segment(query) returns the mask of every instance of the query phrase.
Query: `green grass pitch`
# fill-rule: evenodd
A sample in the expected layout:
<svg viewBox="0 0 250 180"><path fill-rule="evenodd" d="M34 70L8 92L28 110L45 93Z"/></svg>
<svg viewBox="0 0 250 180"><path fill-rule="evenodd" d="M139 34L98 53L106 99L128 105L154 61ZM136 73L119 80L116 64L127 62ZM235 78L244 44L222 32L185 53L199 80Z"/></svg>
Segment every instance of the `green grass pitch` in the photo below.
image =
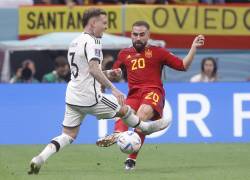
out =
<svg viewBox="0 0 250 180"><path fill-rule="evenodd" d="M59 153L50 158L42 168L39 175L27 175L29 162L34 155L39 152L45 145L0 145L0 179L3 180L88 180L163 180L246 180L250 179L250 144L159 144L146 144L143 148L139 157L138 157L136 170L130 172L126 172L123 165L126 155L121 153L116 146L108 148L99 148L94 145L72 145L64 149Z"/></svg>

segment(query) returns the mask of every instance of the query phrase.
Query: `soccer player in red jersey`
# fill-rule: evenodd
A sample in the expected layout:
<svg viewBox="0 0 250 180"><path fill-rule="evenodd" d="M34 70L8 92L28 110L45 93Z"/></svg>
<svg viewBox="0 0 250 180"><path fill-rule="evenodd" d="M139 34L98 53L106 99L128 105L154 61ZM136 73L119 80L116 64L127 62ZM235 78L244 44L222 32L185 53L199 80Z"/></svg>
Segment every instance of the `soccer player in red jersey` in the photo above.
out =
<svg viewBox="0 0 250 180"><path fill-rule="evenodd" d="M133 47L123 49L118 53L118 58L113 67L114 69L119 68L122 64L126 67L129 91L127 96L126 103L131 106L142 121L151 120L156 120L162 117L165 98L165 93L161 79L161 75L164 64L176 70L182 71L186 71L190 65L196 52L197 48L204 45L204 36L200 35L195 38L187 55L182 60L164 48L150 45L148 42L150 35L150 27L148 23L144 21L138 21L133 24L131 35ZM97 145L103 147L107 147L115 143L120 133L128 130L128 126L124 124L122 120L120 119L116 121L115 126L114 133L97 141ZM125 162L125 169L130 170L135 168L135 164L138 153L134 153L129 155L128 159ZM137 129L135 130L139 135L143 144L145 138L145 134Z"/></svg>

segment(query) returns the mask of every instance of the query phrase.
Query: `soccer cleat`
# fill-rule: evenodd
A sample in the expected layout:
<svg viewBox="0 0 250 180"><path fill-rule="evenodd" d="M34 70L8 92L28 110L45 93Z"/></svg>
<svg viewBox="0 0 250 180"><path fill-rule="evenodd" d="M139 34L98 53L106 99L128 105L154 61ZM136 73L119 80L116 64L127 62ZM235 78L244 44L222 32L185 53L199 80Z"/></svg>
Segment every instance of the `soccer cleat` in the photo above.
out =
<svg viewBox="0 0 250 180"><path fill-rule="evenodd" d="M128 159L124 162L125 166L125 170L131 170L135 169L136 161L132 159Z"/></svg>
<svg viewBox="0 0 250 180"><path fill-rule="evenodd" d="M153 133L164 129L168 127L169 127L169 126L171 123L172 122L168 120L170 119L164 118L159 119L154 121L149 121L147 122L149 126L148 125L148 129L143 131L144 130L141 130L143 134L148 135Z"/></svg>
<svg viewBox="0 0 250 180"><path fill-rule="evenodd" d="M37 156L33 158L30 163L30 171L28 171L28 174L38 174L43 163L44 163L43 159L39 156Z"/></svg>
<svg viewBox="0 0 250 180"><path fill-rule="evenodd" d="M97 140L96 145L100 147L108 147L116 143L118 138L121 133L122 132L114 132L116 133L111 133L113 134L108 135L103 138Z"/></svg>

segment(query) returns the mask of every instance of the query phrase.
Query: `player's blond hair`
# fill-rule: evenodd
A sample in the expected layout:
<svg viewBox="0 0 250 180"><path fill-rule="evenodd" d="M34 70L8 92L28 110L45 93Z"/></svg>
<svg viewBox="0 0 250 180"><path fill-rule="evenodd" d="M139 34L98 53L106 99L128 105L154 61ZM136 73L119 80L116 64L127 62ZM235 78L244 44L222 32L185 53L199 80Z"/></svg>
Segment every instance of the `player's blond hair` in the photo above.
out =
<svg viewBox="0 0 250 180"><path fill-rule="evenodd" d="M107 14L103 9L97 8L91 8L89 9L84 12L83 19L83 28L84 26L85 28L88 23L90 18L95 17L97 17L101 15L107 15Z"/></svg>

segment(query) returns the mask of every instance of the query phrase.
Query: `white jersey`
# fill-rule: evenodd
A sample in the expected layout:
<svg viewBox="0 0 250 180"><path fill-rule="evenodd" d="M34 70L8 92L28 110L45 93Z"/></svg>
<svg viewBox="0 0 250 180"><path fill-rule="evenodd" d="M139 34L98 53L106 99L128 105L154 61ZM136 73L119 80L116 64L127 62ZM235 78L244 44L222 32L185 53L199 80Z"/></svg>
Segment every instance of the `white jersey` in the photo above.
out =
<svg viewBox="0 0 250 180"><path fill-rule="evenodd" d="M69 47L68 54L68 61L70 66L71 74L71 79L67 86L66 97L66 103L71 105L84 106L92 106L98 103L98 101L102 98L101 87L100 83L89 73L89 66L88 64L91 59L96 58L100 60L100 69L101 67L101 63L103 59L102 47L100 39L94 37L87 33L83 33L72 41Z"/></svg>

